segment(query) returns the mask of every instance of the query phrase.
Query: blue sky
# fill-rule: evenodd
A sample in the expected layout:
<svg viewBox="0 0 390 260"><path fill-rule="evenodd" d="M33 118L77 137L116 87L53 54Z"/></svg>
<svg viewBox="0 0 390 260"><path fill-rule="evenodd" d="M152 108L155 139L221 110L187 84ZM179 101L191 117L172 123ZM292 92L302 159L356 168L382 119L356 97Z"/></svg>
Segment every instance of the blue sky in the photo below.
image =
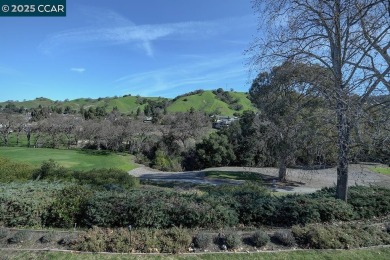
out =
<svg viewBox="0 0 390 260"><path fill-rule="evenodd" d="M67 0L67 17L0 17L0 82L1 90L0 101L32 99L43 96L56 100L73 99L81 97L89 97L93 98L128 94L146 96L157 96L172 97L197 89L215 89L220 87L240 91L248 91L250 79L243 52L248 48L256 33L256 17L251 8L250 0L93 0Z"/></svg>

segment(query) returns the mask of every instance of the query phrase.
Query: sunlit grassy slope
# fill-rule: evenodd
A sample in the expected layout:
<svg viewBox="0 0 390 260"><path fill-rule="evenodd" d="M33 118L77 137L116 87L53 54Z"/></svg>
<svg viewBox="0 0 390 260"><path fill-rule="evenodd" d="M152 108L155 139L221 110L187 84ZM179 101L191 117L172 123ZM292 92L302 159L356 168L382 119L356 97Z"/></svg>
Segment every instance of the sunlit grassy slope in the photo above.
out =
<svg viewBox="0 0 390 260"><path fill-rule="evenodd" d="M230 92L233 98L239 98L239 102L243 107L241 110L237 111L230 109L228 104L216 98L215 94L212 93L212 91L204 91L203 93L182 97L173 102L168 108L168 112L184 112L188 111L193 107L196 111L200 111L208 113L215 113L223 115L228 115L230 116L237 112L241 113L245 110L255 110L251 103L244 93L236 92Z"/></svg>
<svg viewBox="0 0 390 260"><path fill-rule="evenodd" d="M73 110L79 111L83 106L86 110L90 107L105 107L107 112L111 111L116 106L120 112L125 114L136 113L137 109L140 108L142 112L146 104L138 104L136 96L124 96L122 97L111 97L95 99L85 98L81 98L73 100L55 101L45 98L38 98L33 100L17 102L13 102L17 107L32 108L36 108L40 106L45 107L59 107L64 108L68 106ZM255 109L244 92L229 92L232 97L239 99L238 103L242 105L242 109L236 111L230 108L228 104L216 98L212 91L204 91L203 93L191 95L179 98L170 104L167 109L168 112L184 112L189 111L192 107L197 111L205 112L209 114L233 115L236 112L241 113L245 110L255 110ZM4 107L10 102L0 102L0 106ZM154 97L148 97L147 100L157 100L160 98Z"/></svg>

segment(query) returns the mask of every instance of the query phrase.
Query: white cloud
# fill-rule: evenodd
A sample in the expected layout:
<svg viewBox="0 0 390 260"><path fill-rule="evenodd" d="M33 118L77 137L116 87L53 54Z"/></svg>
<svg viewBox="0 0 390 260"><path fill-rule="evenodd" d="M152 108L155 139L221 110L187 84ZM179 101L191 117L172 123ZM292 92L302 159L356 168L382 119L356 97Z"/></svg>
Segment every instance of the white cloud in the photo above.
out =
<svg viewBox="0 0 390 260"><path fill-rule="evenodd" d="M114 84L125 93L132 93L147 96L153 96L166 95L180 88L180 94L193 89L200 88L205 89L210 88L225 87L226 83L232 88L243 87L244 83L240 86L233 86L237 81L246 82L247 70L240 62L245 58L239 55L222 55L213 58L207 57L202 58L194 56L191 62L187 62L170 67L140 73L136 73L124 76L116 80Z"/></svg>
<svg viewBox="0 0 390 260"><path fill-rule="evenodd" d="M87 70L84 68L71 68L70 70L73 72L79 73L83 73Z"/></svg>
<svg viewBox="0 0 390 260"><path fill-rule="evenodd" d="M176 39L183 37L190 40L194 38L207 37L228 31L234 28L248 26L248 17L242 17L201 22L197 21L191 21L174 23L137 25L124 17L112 11L107 13L107 10L102 11L95 9L92 15L98 17L98 21L93 23L91 26L72 29L67 31L63 31L49 36L41 43L39 47L43 52L48 54L58 49L83 47L83 45L90 43L111 44L128 44L138 46L142 46L145 54L152 57L154 54L153 42L163 38L170 37Z"/></svg>

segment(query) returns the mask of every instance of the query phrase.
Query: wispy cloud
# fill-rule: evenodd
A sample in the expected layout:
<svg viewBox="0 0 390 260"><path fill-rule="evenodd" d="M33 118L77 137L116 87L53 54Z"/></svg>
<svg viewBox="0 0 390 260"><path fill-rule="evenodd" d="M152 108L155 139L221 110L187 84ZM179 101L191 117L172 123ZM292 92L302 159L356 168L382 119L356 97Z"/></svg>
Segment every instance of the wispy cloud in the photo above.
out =
<svg viewBox="0 0 390 260"><path fill-rule="evenodd" d="M71 68L70 70L73 72L79 73L83 73L87 70L84 68Z"/></svg>
<svg viewBox="0 0 390 260"><path fill-rule="evenodd" d="M189 62L166 68L127 75L117 79L114 83L117 87L121 89L123 93L130 93L148 96L158 96L160 95L167 96L171 93L177 92L182 93L198 88L207 89L221 87L225 87L227 83L231 87L243 87L247 75L247 71L240 61L243 61L243 57L239 55L223 55L213 58L202 58L198 57ZM234 85L240 82L240 86Z"/></svg>
<svg viewBox="0 0 390 260"><path fill-rule="evenodd" d="M193 37L199 38L226 32L227 31L242 26L247 26L246 20L248 20L248 17L242 17L210 21L191 21L175 23L159 24L153 24L137 25L124 17L114 12L101 11L96 8L93 15L100 18L94 21L92 25L85 27L77 28L53 34L48 37L40 44L39 48L45 53L51 53L60 48L62 49L71 46L75 46L82 47L89 43L100 44L127 44L141 47L147 56L153 57L154 53L153 42L163 38L171 37L177 39L184 37L189 40Z"/></svg>

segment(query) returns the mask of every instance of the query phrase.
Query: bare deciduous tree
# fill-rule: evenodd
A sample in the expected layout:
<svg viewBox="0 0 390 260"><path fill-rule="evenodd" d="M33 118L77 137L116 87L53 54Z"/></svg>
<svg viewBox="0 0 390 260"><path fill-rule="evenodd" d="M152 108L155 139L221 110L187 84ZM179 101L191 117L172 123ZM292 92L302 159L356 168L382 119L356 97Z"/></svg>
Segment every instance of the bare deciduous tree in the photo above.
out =
<svg viewBox="0 0 390 260"><path fill-rule="evenodd" d="M382 0L271 0L253 0L254 7L261 17L261 27L264 31L264 37L256 39L249 51L252 55L251 63L261 69L283 63L286 59L322 65L332 72L332 87L321 90L324 96L329 99L336 113L338 136L338 156L336 197L347 201L348 163L351 124L354 120L350 116L352 108L357 106L351 104L351 95L359 95L358 103L364 103L373 92L388 85L388 75L389 64L387 60L389 45L389 35L388 16L380 16L388 10L388 0ZM377 21L372 22L372 17L377 17Z"/></svg>

